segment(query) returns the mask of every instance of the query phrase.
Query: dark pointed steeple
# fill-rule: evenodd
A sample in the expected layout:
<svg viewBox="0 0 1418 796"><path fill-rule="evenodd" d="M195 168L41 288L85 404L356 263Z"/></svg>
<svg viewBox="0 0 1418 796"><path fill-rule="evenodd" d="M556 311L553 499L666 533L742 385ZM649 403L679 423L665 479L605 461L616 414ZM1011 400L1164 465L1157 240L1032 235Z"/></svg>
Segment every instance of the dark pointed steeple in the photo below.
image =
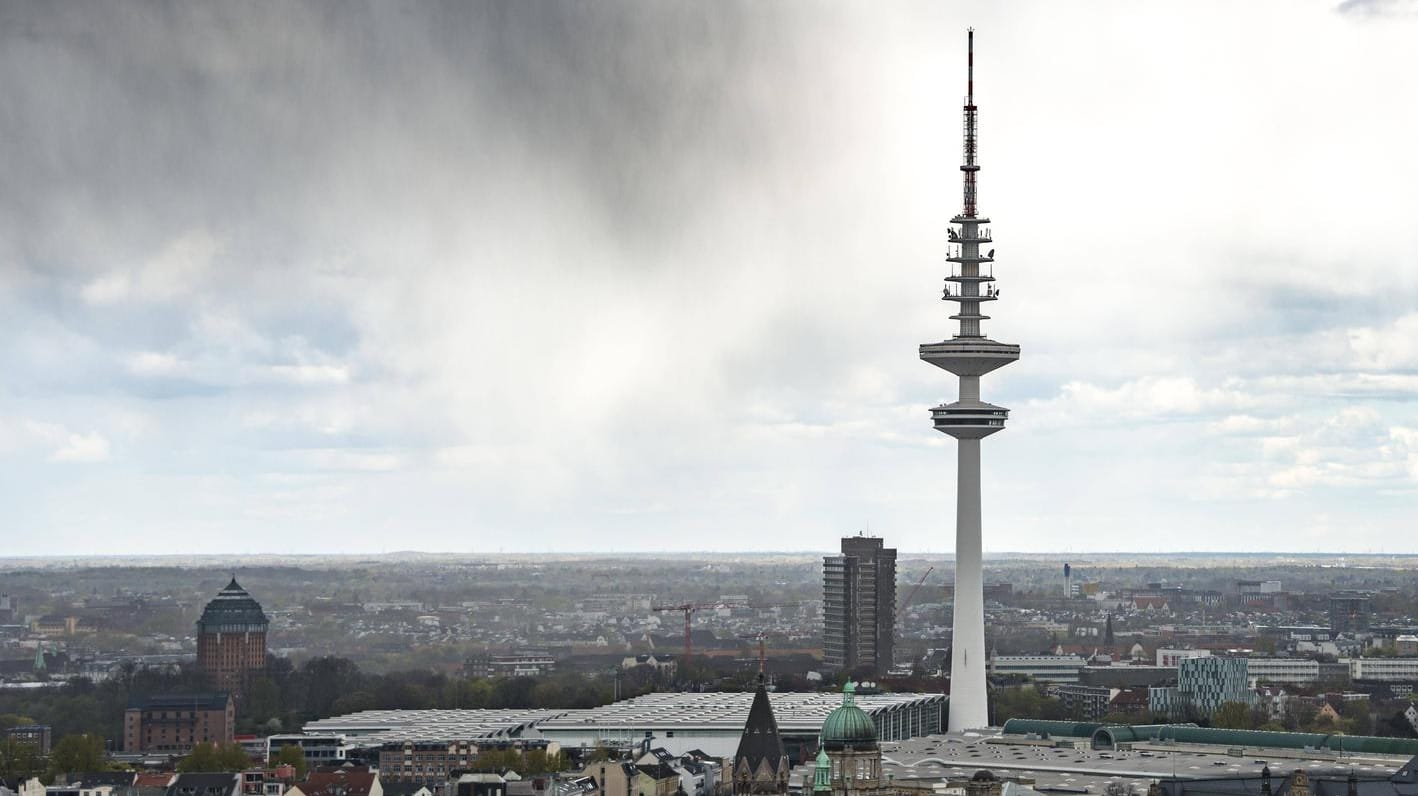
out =
<svg viewBox="0 0 1418 796"><path fill-rule="evenodd" d="M735 758L733 773L733 790L735 794L778 794L787 793L789 765L761 673L758 684Z"/></svg>

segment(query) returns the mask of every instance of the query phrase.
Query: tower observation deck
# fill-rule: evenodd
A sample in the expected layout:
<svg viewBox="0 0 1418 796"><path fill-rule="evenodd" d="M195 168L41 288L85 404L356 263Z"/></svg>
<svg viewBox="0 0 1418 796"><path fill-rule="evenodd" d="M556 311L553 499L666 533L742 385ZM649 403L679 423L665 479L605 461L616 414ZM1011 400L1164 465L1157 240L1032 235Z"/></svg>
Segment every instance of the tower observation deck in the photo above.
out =
<svg viewBox="0 0 1418 796"><path fill-rule="evenodd" d="M968 80L964 105L963 208L950 222L947 262L952 265L941 297L958 308L949 318L958 322L958 331L951 339L919 346L920 358L959 377L959 400L934 407L930 412L935 429L958 439L955 591L951 663L951 694L948 725L951 732L988 726L982 580L982 544L980 482L980 439L1003 429L1009 410L980 400L980 376L1019 359L1020 346L994 341L985 336L980 324L990 317L982 313L982 307L1000 298L993 273L994 249L981 253L981 246L992 242L988 219L977 214L978 141L978 110L973 97L973 28L968 35Z"/></svg>

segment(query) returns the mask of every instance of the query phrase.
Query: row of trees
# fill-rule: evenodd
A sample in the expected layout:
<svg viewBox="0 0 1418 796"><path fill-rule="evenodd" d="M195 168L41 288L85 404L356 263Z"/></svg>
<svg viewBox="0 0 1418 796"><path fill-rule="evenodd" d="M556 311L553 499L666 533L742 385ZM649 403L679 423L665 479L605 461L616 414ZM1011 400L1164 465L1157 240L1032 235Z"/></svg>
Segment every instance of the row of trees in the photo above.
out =
<svg viewBox="0 0 1418 796"><path fill-rule="evenodd" d="M1378 709L1376 719L1374 707L1366 700L1338 704L1338 719L1334 718L1315 704L1296 702L1279 721L1272 719L1264 706L1253 706L1238 702L1226 702L1212 715L1191 712L1175 720L1217 728L1371 735L1414 738L1415 731L1403 715L1401 705ZM993 719L997 725L1011 718L1079 720L1087 717L1068 714L1060 700L1047 696L1034 685L1021 685L994 690L991 695ZM1138 714L1109 713L1100 722L1110 724L1162 724L1173 720L1165 716L1148 713Z"/></svg>
<svg viewBox="0 0 1418 796"><path fill-rule="evenodd" d="M176 767L179 772L237 772L252 767L253 761L238 743L222 743L216 744L202 743L195 746L189 754L180 761ZM308 766L303 750L297 745L286 745L281 748L276 758L269 762L274 765L291 765L295 770L297 777L303 778L307 772Z"/></svg>
<svg viewBox="0 0 1418 796"><path fill-rule="evenodd" d="M318 657L295 666L288 658L270 656L266 672L252 681L238 712L238 732L268 733L298 727L310 720L367 709L457 708L589 708L611 703L618 693L621 698L643 694L663 685L657 673L631 670L618 679L612 674L589 676L568 672L545 676L474 679L428 671L367 673L345 657ZM193 666L173 671L143 670L128 666L100 684L80 678L55 688L0 690L0 720L13 725L31 723L48 724L61 743L70 736L93 736L101 753L106 740L114 746L122 736L123 712L135 697L201 691L208 686ZM11 749L4 760L23 758L23 750Z"/></svg>
<svg viewBox="0 0 1418 796"><path fill-rule="evenodd" d="M103 771L107 768L104 739L90 734L74 734L63 738L52 748L48 758L42 757L32 743L22 742L12 737L0 738L0 779L11 780L39 777L49 783L59 772L90 771Z"/></svg>
<svg viewBox="0 0 1418 796"><path fill-rule="evenodd" d="M588 708L608 704L615 699L617 685L612 675L586 676L572 672L533 677L465 678L432 671L364 672L352 661L338 657L313 658L296 667L285 658L271 657L265 674L252 682L240 714L243 729L262 732L293 728L311 719L371 709L470 708ZM652 676L626 676L619 685L621 698L648 692L657 685Z"/></svg>

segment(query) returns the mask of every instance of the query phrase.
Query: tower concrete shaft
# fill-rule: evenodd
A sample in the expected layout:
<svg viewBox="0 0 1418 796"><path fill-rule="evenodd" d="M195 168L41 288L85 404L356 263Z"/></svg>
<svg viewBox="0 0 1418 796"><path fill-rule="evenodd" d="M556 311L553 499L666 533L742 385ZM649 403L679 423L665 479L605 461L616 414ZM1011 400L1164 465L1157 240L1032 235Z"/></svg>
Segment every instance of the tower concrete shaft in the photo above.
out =
<svg viewBox="0 0 1418 796"><path fill-rule="evenodd" d="M932 408L933 427L958 440L954 607L948 730L955 731L988 726L988 714L982 572L982 523L980 477L980 439L1003 429L1009 410L980 400L980 377L1019 358L1019 346L990 340L982 331L982 304L999 299L993 275L994 249L981 255L980 244L992 242L987 219L977 214L977 109L973 96L973 30L969 31L969 70L964 112L963 211L951 220L947 261L952 264L941 299L956 303L958 311L949 317L959 322L957 334L947 341L920 345L920 358L959 377L959 400Z"/></svg>

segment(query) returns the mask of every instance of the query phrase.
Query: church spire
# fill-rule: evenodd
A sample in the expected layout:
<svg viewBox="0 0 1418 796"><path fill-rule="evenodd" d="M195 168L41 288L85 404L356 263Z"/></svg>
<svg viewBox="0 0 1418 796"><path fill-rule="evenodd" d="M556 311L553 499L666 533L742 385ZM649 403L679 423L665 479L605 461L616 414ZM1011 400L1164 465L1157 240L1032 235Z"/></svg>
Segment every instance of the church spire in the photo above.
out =
<svg viewBox="0 0 1418 796"><path fill-rule="evenodd" d="M735 794L786 794L788 784L789 764L763 680L760 676L740 742L734 759L733 778L733 790Z"/></svg>

